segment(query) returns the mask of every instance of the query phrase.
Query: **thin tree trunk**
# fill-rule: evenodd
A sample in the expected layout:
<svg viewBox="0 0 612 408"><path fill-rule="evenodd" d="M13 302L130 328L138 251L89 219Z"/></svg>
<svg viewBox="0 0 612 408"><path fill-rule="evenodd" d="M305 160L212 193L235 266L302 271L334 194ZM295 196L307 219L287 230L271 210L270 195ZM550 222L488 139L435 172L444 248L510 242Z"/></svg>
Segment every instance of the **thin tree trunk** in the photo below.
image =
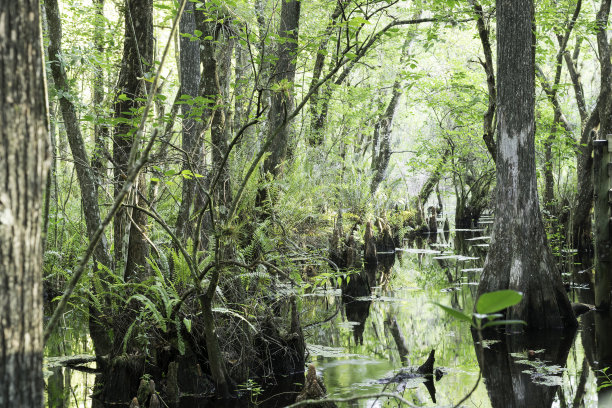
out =
<svg viewBox="0 0 612 408"><path fill-rule="evenodd" d="M265 144L270 146L269 155L263 164L263 174L278 177L282 170L282 165L287 157L292 155L290 147L292 134L288 116L293 110L294 101L293 94L293 88L296 71L296 62L298 42L298 34L301 2L296 0L282 1L278 37L284 39L277 44L276 55L277 60L273 70L271 79L273 91L271 97L271 102L269 110ZM256 202L256 207L263 207L269 199L268 190L264 188L260 188L257 193ZM269 214L269 210L263 210L264 217Z"/></svg>
<svg viewBox="0 0 612 408"><path fill-rule="evenodd" d="M99 183L101 178L106 175L106 169L107 161L105 157L107 150L107 140L109 137L109 127L103 122L104 114L104 97L105 93L104 84L104 69L99 65L94 75L93 94L93 103L96 116L96 123L94 129L95 148L92 157L92 165ZM94 44L98 58L103 58L104 52L104 4L105 0L94 0L96 15L94 35Z"/></svg>
<svg viewBox="0 0 612 408"><path fill-rule="evenodd" d="M293 111L293 84L295 79L298 42L298 34L301 2L296 0L282 1L281 9L280 24L278 33L279 37L284 39L278 45L276 52L277 60L272 73L272 80L273 86L281 87L272 93L268 121L267 140L274 138L275 142L269 157L264 163L264 173L269 173L276 177L280 172L280 167L287 156L291 156L290 147L291 128L286 119L288 114Z"/></svg>
<svg viewBox="0 0 612 408"><path fill-rule="evenodd" d="M28 0L18 1L2 0L0 6L0 170L2 175L0 183L0 407L42 407L44 403L42 365L43 349L42 264L41 217L42 197L49 161L47 101L46 97L44 59L42 50L40 26L40 5L38 1Z"/></svg>
<svg viewBox="0 0 612 408"><path fill-rule="evenodd" d="M403 89L401 78L398 74L395 80L392 89L392 95L388 105L375 124L372 148L372 155L371 168L374 174L370 187L370 193L374 195L380 184L385 178L391 155L391 138L392 126L395 113ZM415 37L415 30L409 30L403 45L399 65L401 68L405 63L406 59L410 58L410 46ZM420 9L413 17L415 19L421 15Z"/></svg>
<svg viewBox="0 0 612 408"><path fill-rule="evenodd" d="M312 78L310 88L311 90L319 82L325 62L329 40L333 32L338 18L342 11L342 3L338 0L336 7L331 16L320 41L313 69ZM311 146L317 146L322 144L323 140L322 127L318 124L319 120L319 109L318 105L319 101L319 92L318 87L312 94L309 104L309 109L311 121L310 132L308 141Z"/></svg>
<svg viewBox="0 0 612 408"><path fill-rule="evenodd" d="M180 36L180 70L181 94L195 98L199 95L200 79L200 58L199 41L192 41L192 38ZM198 146L197 140L200 126L192 115L192 106L188 104L182 104L181 109L183 117L182 124L182 148L185 153L183 170L192 170L189 162L193 163L197 162L196 146ZM182 197L176 224L178 236L185 239L191 235L191 224L189 220L196 180L192 178L184 178L182 186ZM194 3L188 2L180 22L180 33L194 35L196 28L195 8Z"/></svg>
<svg viewBox="0 0 612 408"><path fill-rule="evenodd" d="M477 17L476 21L479 35L483 49L485 60L480 62L485 72L487 80L488 96L488 106L487 110L483 115L483 139L488 150L494 162L496 159L495 129L496 95L495 73L494 69L490 39L490 30L487 26L484 20L485 15L481 5L475 0L469 0Z"/></svg>
<svg viewBox="0 0 612 408"><path fill-rule="evenodd" d="M539 207L535 166L535 58L534 9L533 0L502 0L497 3L497 67L498 115L497 172L496 215L491 244L478 290L479 294L502 289L512 289L525 293L522 302L507 311L507 318L525 320L530 328L557 328L576 325L576 320L548 244Z"/></svg>
<svg viewBox="0 0 612 408"><path fill-rule="evenodd" d="M552 146L556 138L556 134L559 129L560 124L567 133L571 135L572 128L563 114L557 95L557 91L561 78L563 63L563 57L566 53L567 46L571 32L580 13L582 0L578 0L572 18L566 22L563 36L557 34L557 39L559 43L559 49L557 53L556 60L554 80L552 87L548 82L544 73L539 66L536 65L536 73L545 92L553 108L554 114L551 130L544 143L545 158L544 163L544 176L545 180L544 199L544 203L548 208L549 211L557 211L557 206L555 205L554 188L553 163Z"/></svg>

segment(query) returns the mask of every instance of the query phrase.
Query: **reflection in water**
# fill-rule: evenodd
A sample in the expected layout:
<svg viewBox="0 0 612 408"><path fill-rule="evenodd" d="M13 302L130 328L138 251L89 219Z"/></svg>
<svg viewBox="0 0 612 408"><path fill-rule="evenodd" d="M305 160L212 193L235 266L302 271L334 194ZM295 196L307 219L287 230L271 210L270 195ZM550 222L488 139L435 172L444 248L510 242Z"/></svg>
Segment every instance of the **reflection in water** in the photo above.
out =
<svg viewBox="0 0 612 408"><path fill-rule="evenodd" d="M438 234L436 241L417 238L410 249L395 255L379 256L377 270L362 270L344 283L341 291L319 289L302 297L302 319L310 352L309 360L323 377L331 397L344 397L382 392L397 392L417 406L453 406L471 390L478 376L479 364L483 367L484 378L464 406L475 407L551 407L590 407L605 406L606 390L597 393L593 371L611 366L612 329L610 320L594 313L582 316L581 333L566 359L574 334L547 335L559 343L551 345L537 339L498 335L500 342L485 350L483 359L477 360L472 334L467 324L458 323L431 303L438 302L469 313L473 308L475 291L489 241L488 232L481 230L455 231L451 237ZM264 402L261 406L280 407L290 404L300 390L303 375L292 378L278 379L277 387L254 378L254 387L263 394L223 404L218 401L191 398L180 401L189 407L242 407ZM64 369L47 379L48 397L58 407L91 407L93 376ZM72 329L51 339L45 355L89 353L86 318L82 328L75 328L76 319L71 319ZM436 350L436 366L446 375L439 381L424 382L423 377L409 378L401 383L381 382L402 372L414 373L418 365L423 363L432 349ZM571 286L578 300L590 304L588 290L578 288L589 285L588 265L584 263L574 272ZM538 371L555 364L568 367L561 387L534 384L544 379ZM357 401L354 407L384 407L397 405L380 399ZM534 350L533 365L518 364L519 354ZM544 365L538 365L540 361L550 361Z"/></svg>
<svg viewBox="0 0 612 408"><path fill-rule="evenodd" d="M609 383L612 378L612 317L608 314L599 313L595 311L591 311L582 316L580 324L582 331L582 341L588 363L597 376L597 384L599 388L605 383ZM601 388L598 392L599 407L612 407L612 387L609 386ZM604 375L604 370L606 370L609 378Z"/></svg>
<svg viewBox="0 0 612 408"><path fill-rule="evenodd" d="M485 333L485 348L481 349L478 334L474 332L474 341L479 363L491 402L492 408L550 408L562 379L561 375L566 364L568 354L574 340L576 329L562 331L536 331L525 333L507 335L497 332Z"/></svg>

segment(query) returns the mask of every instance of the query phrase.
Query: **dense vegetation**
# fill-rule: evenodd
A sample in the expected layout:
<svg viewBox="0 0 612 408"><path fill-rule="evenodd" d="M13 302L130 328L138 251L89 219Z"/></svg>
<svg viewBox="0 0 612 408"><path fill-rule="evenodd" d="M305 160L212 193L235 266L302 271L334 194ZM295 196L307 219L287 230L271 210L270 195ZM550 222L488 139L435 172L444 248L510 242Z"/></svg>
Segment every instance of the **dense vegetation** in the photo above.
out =
<svg viewBox="0 0 612 408"><path fill-rule="evenodd" d="M361 262L376 262L375 252L395 249L406 236L437 228L436 217L444 202L456 202L454 220L457 228L473 226L484 212L494 210L496 160L507 160L507 151L497 146L498 100L495 1L470 0L253 0L163 1L143 0L47 0L40 6L48 88L51 163L42 210L44 294L49 318L44 335L48 339L67 305L87 318L96 356L108 380L97 384L96 398L107 403L130 400L144 373L152 379L170 378L164 397L173 402L180 392L206 392L228 397L250 379L303 371L305 343L300 318L300 294L322 285L356 286ZM592 252L591 212L593 203L592 162L593 140L611 133L611 63L607 30L610 1L539 0L534 9L533 75L535 82L535 159L539 204L554 255L569 247ZM608 286L598 305L610 306ZM514 228L509 237L530 245ZM493 283L486 290L508 288ZM545 246L544 229L537 239Z"/></svg>

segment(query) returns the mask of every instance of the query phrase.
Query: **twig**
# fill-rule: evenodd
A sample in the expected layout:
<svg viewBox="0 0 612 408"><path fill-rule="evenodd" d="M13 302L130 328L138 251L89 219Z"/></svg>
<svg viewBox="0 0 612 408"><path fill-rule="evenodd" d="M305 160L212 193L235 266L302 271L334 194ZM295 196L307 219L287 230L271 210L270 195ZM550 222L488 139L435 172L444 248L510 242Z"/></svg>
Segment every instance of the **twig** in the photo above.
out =
<svg viewBox="0 0 612 408"><path fill-rule="evenodd" d="M399 395L394 393L377 393L375 394L369 394L361 395L345 398L328 398L313 400L314 399L300 401L290 405L289 405L284 408L294 408L313 405L317 405L327 403L333 403L352 402L364 399L378 398L383 397L393 398L404 404L409 407L418 407Z"/></svg>

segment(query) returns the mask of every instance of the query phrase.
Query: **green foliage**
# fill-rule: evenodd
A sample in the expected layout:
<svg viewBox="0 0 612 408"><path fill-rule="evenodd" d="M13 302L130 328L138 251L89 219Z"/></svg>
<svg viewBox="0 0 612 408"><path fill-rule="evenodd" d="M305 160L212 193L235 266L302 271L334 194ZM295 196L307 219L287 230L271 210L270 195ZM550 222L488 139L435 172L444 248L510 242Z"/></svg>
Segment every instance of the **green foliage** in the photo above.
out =
<svg viewBox="0 0 612 408"><path fill-rule="evenodd" d="M598 392L603 389L607 388L612 387L612 378L608 372L609 368L610 367L606 367L600 370L601 374L601 375L597 377L601 379L601 383L597 388Z"/></svg>
<svg viewBox="0 0 612 408"><path fill-rule="evenodd" d="M504 315L496 313L517 304L522 300L523 296L521 293L513 290L501 290L482 294L478 299L476 303L476 313L471 314L467 314L449 307L436 303L435 304L455 319L469 323L476 329L480 330L489 327L505 325L527 324L521 320L496 320ZM485 320L489 320L483 324Z"/></svg>

